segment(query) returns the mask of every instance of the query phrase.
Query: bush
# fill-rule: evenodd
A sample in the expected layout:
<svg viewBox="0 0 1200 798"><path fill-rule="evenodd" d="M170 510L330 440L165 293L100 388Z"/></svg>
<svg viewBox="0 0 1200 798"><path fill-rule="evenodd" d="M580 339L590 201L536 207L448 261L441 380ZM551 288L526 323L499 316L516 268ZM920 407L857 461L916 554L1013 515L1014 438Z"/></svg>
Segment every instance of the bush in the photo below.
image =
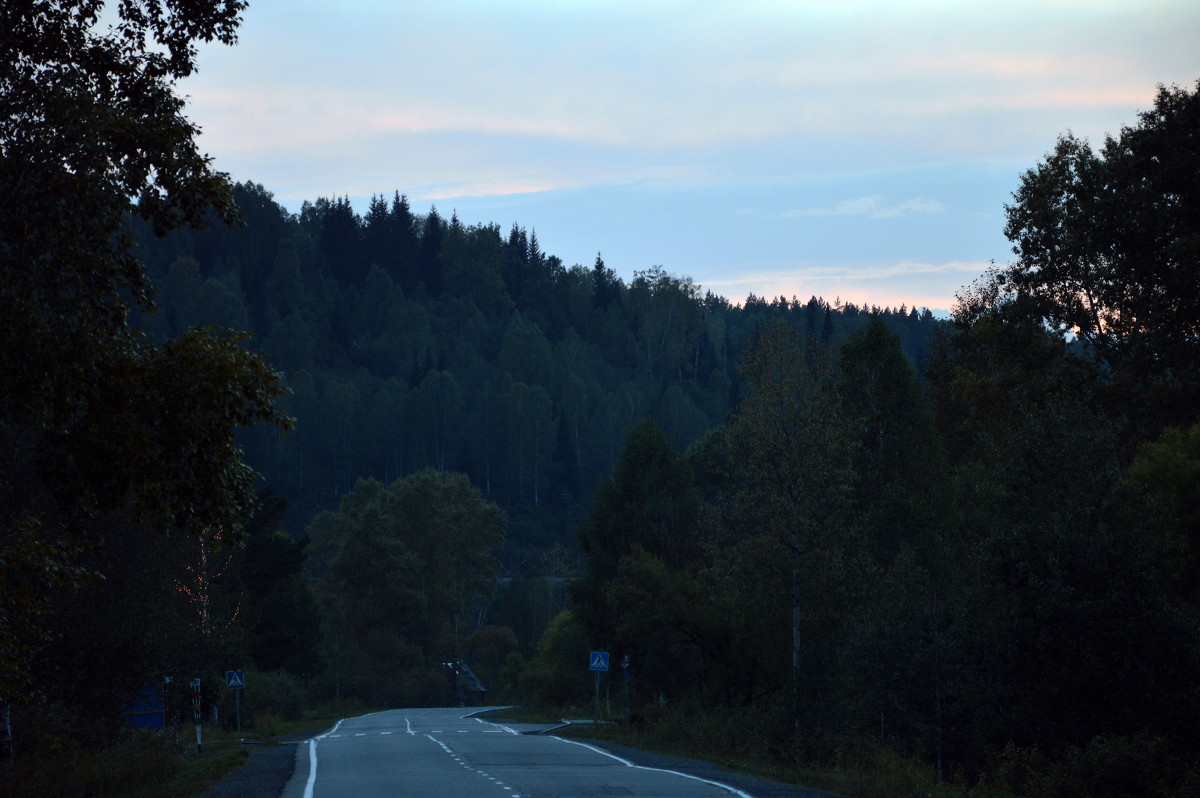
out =
<svg viewBox="0 0 1200 798"><path fill-rule="evenodd" d="M1141 734L1130 736L1099 736L1093 739L1085 749L1071 749L1062 770L1061 782L1057 795L1063 798L1149 798L1153 796L1173 796L1178 794L1170 784L1174 768L1166 743L1162 738Z"/></svg>
<svg viewBox="0 0 1200 798"><path fill-rule="evenodd" d="M380 691L386 705L396 707L441 706L446 705L450 695L450 682L446 671L436 668L412 668L398 674L396 679L389 685L389 689Z"/></svg>
<svg viewBox="0 0 1200 798"><path fill-rule="evenodd" d="M537 652L527 665L519 680L519 691L523 698L533 704L545 706L590 705L593 691L591 675L583 668L589 649L587 632L569 610L564 610L549 623L539 643Z"/></svg>
<svg viewBox="0 0 1200 798"><path fill-rule="evenodd" d="M108 745L84 749L64 740L38 739L36 748L23 750L16 758L12 769L0 782L0 796L7 798L74 798L86 796L111 796L142 793L153 794L152 790L170 782L179 770L177 742L171 735L130 729Z"/></svg>
<svg viewBox="0 0 1200 798"><path fill-rule="evenodd" d="M266 672L246 671L246 686L242 700L243 728L252 725L259 718L270 715L285 720L298 719L308 702L308 690L298 677L284 671L270 671ZM229 704L223 710L227 725L233 718L233 698L231 694L222 704Z"/></svg>
<svg viewBox="0 0 1200 798"><path fill-rule="evenodd" d="M1200 770L1175 754L1163 738L1146 734L1097 736L1084 748L1070 748L1060 757L1050 759L1033 748L1024 748L1009 744L1000 757L996 768L985 781L1019 798L1164 798L1180 796L1200 796Z"/></svg>
<svg viewBox="0 0 1200 798"><path fill-rule="evenodd" d="M955 791L954 786L941 784L935 769L927 764L911 757L905 757L891 750L881 747L865 760L861 767L861 775L854 794L863 798L926 798L931 795L944 794Z"/></svg>

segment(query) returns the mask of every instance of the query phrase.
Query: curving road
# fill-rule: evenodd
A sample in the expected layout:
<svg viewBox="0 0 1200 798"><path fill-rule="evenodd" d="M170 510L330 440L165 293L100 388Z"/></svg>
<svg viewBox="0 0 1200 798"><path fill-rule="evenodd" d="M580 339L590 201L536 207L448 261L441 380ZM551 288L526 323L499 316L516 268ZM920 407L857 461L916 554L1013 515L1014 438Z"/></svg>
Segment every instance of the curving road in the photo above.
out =
<svg viewBox="0 0 1200 798"><path fill-rule="evenodd" d="M481 710L445 709L391 710L341 721L332 730L298 747L296 769L280 798L358 798L362 796L411 796L424 798L578 798L585 796L640 796L667 798L753 798L747 793L725 784L669 770L640 767L590 745L551 736L519 734L516 729L466 715Z"/></svg>

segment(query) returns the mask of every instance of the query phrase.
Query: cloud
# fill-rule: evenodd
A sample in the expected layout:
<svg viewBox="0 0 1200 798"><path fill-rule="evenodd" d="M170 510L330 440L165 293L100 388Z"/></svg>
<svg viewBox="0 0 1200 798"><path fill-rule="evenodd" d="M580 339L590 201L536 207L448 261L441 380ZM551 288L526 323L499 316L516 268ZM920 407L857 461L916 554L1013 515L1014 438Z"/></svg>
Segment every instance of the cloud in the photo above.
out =
<svg viewBox="0 0 1200 798"><path fill-rule="evenodd" d="M503 4L482 0L344 0L335 12L318 0L254 0L246 10L237 48L203 44L200 72L180 85L191 98L190 117L203 128L202 146L224 172L265 184L283 201L398 191L487 219L536 226L546 249L557 235L560 256L586 265L600 248L615 268L661 263L704 281L705 271L721 278L730 295L825 295L895 305L882 292L946 308L956 287L987 267L973 261L1005 256L1000 210L1022 174L1068 129L1093 141L1129 122L1153 101L1154 84L1195 81L1195 38L1200 12L1196 0L1014 0L999 4L958 4L937 0L745 0L736 4L671 0L513 0ZM780 269L735 276L744 267Z"/></svg>
<svg viewBox="0 0 1200 798"><path fill-rule="evenodd" d="M918 275L948 274L952 273L981 274L991 266L989 261L949 261L938 263L906 260L902 261L864 264L821 266L809 265L786 269L762 270L747 270L732 278L703 281L706 286L734 286L746 283L771 283L787 281L870 281Z"/></svg>
<svg viewBox="0 0 1200 798"><path fill-rule="evenodd" d="M557 182L531 177L523 178L520 177L506 180L471 182L437 186L419 189L414 192L418 198L429 200L442 200L469 197L505 196L520 194L531 194L555 190L570 186L570 182Z"/></svg>
<svg viewBox="0 0 1200 798"><path fill-rule="evenodd" d="M844 217L863 216L876 219L899 218L916 214L937 214L946 211L938 201L919 197L907 199L897 203L889 203L884 195L873 195L837 202L832 206L789 210L771 217L781 219L815 217Z"/></svg>
<svg viewBox="0 0 1200 798"><path fill-rule="evenodd" d="M764 298L783 297L805 299L810 296L819 296L832 303L836 299L862 306L897 307L903 304L909 307L928 308L943 316L955 303L955 293L960 282L968 282L984 272L990 264L984 261L923 262L906 260L868 264L848 264L828 266L803 265L796 268L746 271L730 277L698 280L702 287L740 302L751 293ZM957 278L948 282L948 276Z"/></svg>
<svg viewBox="0 0 1200 798"><path fill-rule="evenodd" d="M1071 2L1056 11L1035 0L949 11L942 1L847 0L838 3L750 0L739 4L571 0L550 4L534 0L498 4L477 0L392 4L379 0L347 0L334 15L317 0L257 0L249 6L237 48L206 47L200 73L185 83L211 154L240 169L247 163L257 178L282 183L262 166L292 152L290 171L329 169L356 176L355 154L370 152L372 161L413 187L541 175L548 155L571 149L559 170L586 184L620 157L641 166L704 162L730 173L760 178L798 170L875 169L899 163L989 158L1037 158L1066 127L1093 139L1115 129L1152 100L1154 83L1192 77L1194 41L1182 41L1199 16L1183 0L1100 3ZM465 173L462 162L477 154L496 166L487 174ZM437 139L472 137L448 158ZM897 216L928 211L894 207Z"/></svg>

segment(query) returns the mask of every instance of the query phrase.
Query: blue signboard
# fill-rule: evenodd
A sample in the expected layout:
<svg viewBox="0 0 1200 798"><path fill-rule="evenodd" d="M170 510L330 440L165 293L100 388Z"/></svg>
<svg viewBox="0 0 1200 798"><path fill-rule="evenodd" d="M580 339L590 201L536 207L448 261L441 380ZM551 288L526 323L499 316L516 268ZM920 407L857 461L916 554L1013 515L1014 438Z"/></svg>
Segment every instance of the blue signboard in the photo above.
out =
<svg viewBox="0 0 1200 798"><path fill-rule="evenodd" d="M134 728L151 729L162 729L165 725L165 706L163 690L161 686L153 686L144 688L138 691L131 702L125 705L122 714L127 726Z"/></svg>
<svg viewBox="0 0 1200 798"><path fill-rule="evenodd" d="M590 670L595 671L609 671L609 652L603 651L592 651L589 656Z"/></svg>
<svg viewBox="0 0 1200 798"><path fill-rule="evenodd" d="M229 689L243 689L245 685L244 670L230 670L226 672L227 685Z"/></svg>

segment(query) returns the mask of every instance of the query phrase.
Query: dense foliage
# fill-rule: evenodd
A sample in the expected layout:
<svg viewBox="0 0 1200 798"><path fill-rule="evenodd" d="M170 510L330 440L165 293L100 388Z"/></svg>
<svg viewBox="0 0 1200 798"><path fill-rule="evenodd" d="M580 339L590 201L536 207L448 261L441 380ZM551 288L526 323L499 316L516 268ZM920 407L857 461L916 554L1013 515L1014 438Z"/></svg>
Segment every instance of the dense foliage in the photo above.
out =
<svg viewBox="0 0 1200 798"><path fill-rule="evenodd" d="M1150 425L1188 422L1200 397L1195 390L1200 381L1200 282L1200 103L1186 89L1160 87L1153 108L1140 114L1140 123L1107 138L1098 152L1071 134L1060 138L1052 154L1025 175L1008 211L1007 233L1018 259L993 275L994 282L1021 298L1021 311L1084 340L1113 378L1108 381L1118 400L1134 406Z"/></svg>
<svg viewBox="0 0 1200 798"><path fill-rule="evenodd" d="M243 459L235 428L260 421L289 426L273 401L284 389L280 376L229 332L193 327L169 338L150 339L129 320L152 306L150 280L132 250L131 217L161 233L184 224L237 219L230 180L199 153L174 82L193 72L197 41L232 42L243 2L122 3L102 18L103 2L20 0L0 6L0 452L0 761L3 789L49 794L37 784L74 777L50 763L70 762L75 751L107 741L135 691L172 673L202 672L215 661L227 661L228 615L209 583L229 547L246 536L244 525L256 502L256 475ZM118 751L157 754L161 748L134 744ZM150 770L170 759L150 757L142 763ZM124 762L122 778L137 772Z"/></svg>
<svg viewBox="0 0 1200 798"><path fill-rule="evenodd" d="M1024 180L1008 213L1018 261L966 290L919 378L879 316L832 349L787 321L761 331L739 362L746 383L734 414L683 455L677 455L661 432L643 427L630 437L611 480L598 491L580 538L588 563L556 639L577 641L563 667L578 668L586 645L632 658L634 702L653 717L664 702L726 717L727 707L744 706L775 750L834 765L886 749L927 763L938 780L951 777L1027 796L1186 794L1200 783L1200 740L1191 721L1200 705L1192 674L1200 664L1200 610L1196 590L1196 444L1200 421L1193 361L1199 315L1189 299L1197 291L1194 154L1200 93L1162 89L1154 110L1097 154L1069 137ZM1146 226L1115 222L1145 213L1161 215ZM587 700L582 680L568 700ZM716 733L715 749L737 743Z"/></svg>
<svg viewBox="0 0 1200 798"><path fill-rule="evenodd" d="M329 557L314 564L329 619L331 688L335 694L346 693L393 705L438 705L458 698L447 690L448 669L468 658L489 682L517 643L511 629L498 630L485 627L486 609L496 590L499 551L504 539L505 517L498 507L484 500L463 475L426 469L386 486L373 480L362 480L344 497L337 512L325 512L311 524L316 547Z"/></svg>
<svg viewBox="0 0 1200 798"><path fill-rule="evenodd" d="M442 694L440 662L464 659L498 696L515 695L525 660L535 655L542 631L566 603L565 583L576 573L580 557L574 536L599 482L614 467L629 432L652 418L672 451L692 444L727 417L743 385L736 360L757 329L784 319L833 346L870 321L871 310L850 304L755 298L738 307L656 267L638 273L628 285L598 257L591 268L565 266L540 250L535 235L514 225L506 238L495 224L467 227L436 212L414 216L405 197L376 198L361 218L345 199L308 202L297 215L288 214L260 185L240 184L234 192L245 226L182 230L159 239L145 226L138 228L138 249L157 285L160 311L138 320L154 336L166 339L201 321L251 331L251 341L285 371L291 393L280 402L299 422L286 436L264 425L241 436L249 458L269 479L273 493L289 506L281 525L295 539L309 539L307 573L319 587L308 599L283 605L298 613L320 600L323 632L307 666L287 666L325 692L383 701L424 702ZM428 612L430 596L417 601L405 574L424 573L430 561L407 543L396 550L396 522L353 520L382 500L368 498L432 473L465 475L483 501L504 511L507 532L495 553L502 590L474 594L435 635L399 620L405 611ZM901 336L913 363L928 359L937 322L927 309L872 309ZM388 590L353 599L370 582L359 571L368 564L413 601L388 610ZM408 675L389 680L374 671L384 662ZM255 655L259 668L273 667L270 659ZM270 627L259 624L250 645ZM433 524L426 509L417 523Z"/></svg>
<svg viewBox="0 0 1200 798"><path fill-rule="evenodd" d="M291 216L260 186L241 184L234 195L247 224L240 228L186 230L158 240L143 228L138 249L155 279L163 312L143 319L146 328L165 338L201 321L252 332L252 340L287 377L291 393L280 404L301 421L288 436L264 427L242 437L250 461L267 473L275 491L289 500L288 526L296 535L318 512L334 509L360 478L371 477L386 483L428 467L465 473L487 499L503 507L511 519L505 563L516 570L555 543L573 547L573 527L581 520L598 479L612 470L628 431L650 417L683 449L725 419L742 389L736 360L757 329L783 318L836 347L878 310L915 364L928 357L937 322L928 310L863 308L819 299L752 299L739 307L655 266L639 272L627 284L598 256L592 267L569 266L540 250L536 235L514 225L506 237L496 225L465 226L432 210L414 215L405 196L375 197L363 217L344 199L315 201Z"/></svg>
<svg viewBox="0 0 1200 798"><path fill-rule="evenodd" d="M229 222L237 217L228 176L213 170L195 146L196 129L185 118L173 83L193 72L196 40L232 42L243 2L124 4L101 25L102 2L6 2L0 15L0 303L0 444L5 454L0 470L0 703L25 703L49 696L79 702L86 683L63 678L43 661L64 645L81 618L69 611L73 588L101 595L134 589L116 574L132 562L118 555L144 545L149 582L171 579L172 551L200 540L233 542L255 501L255 474L243 461L234 428L263 420L285 428L289 421L272 403L284 388L278 374L227 332L196 328L154 342L128 323L131 311L150 309L150 280L134 254L126 219L132 215L160 233L211 214ZM141 682L153 656L124 674L105 671L107 696ZM126 621L156 615L160 607L139 605L129 593L113 598L135 612ZM80 605L87 612L99 609L104 600Z"/></svg>
<svg viewBox="0 0 1200 798"><path fill-rule="evenodd" d="M963 292L950 323L922 311L757 296L738 306L654 265L623 281L603 260L571 267L541 250L535 233L413 212L405 196L375 197L361 216L346 198L318 199L291 215L257 184L232 185L199 154L173 83L194 69L195 40L232 40L242 2L120 3L115 29L99 26L101 3L26 1L0 12L0 373L0 701L40 705L16 717L20 734L57 748L108 733L138 687L202 675L208 704L229 704L220 671L248 668L247 719L332 695L399 705L473 699L475 684L454 675L466 663L494 699L589 704L588 650L629 658L628 687L635 726L675 711L753 724L754 738L779 761L840 765L883 751L985 790L1028 796L1185 794L1197 788L1200 639L1200 376L1197 372L1200 91L1160 88L1154 108L1096 151L1069 135L1024 178L1006 214L1016 260Z"/></svg>

